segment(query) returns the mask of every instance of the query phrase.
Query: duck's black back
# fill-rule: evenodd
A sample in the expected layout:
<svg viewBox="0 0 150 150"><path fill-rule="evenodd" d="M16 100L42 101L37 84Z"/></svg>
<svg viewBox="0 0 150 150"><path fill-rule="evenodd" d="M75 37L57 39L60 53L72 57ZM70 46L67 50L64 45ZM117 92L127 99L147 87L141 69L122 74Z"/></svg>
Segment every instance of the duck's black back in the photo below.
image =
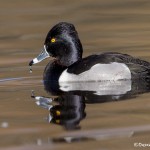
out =
<svg viewBox="0 0 150 150"><path fill-rule="evenodd" d="M130 70L132 75L132 79L139 78L144 77L142 78L149 77L150 77L150 63L146 61L136 58L133 57L129 55L125 54L109 52L105 53L103 53L99 55L92 55L85 58L75 63L68 68L68 71L69 73L78 74L82 73L88 70L93 66L96 64L109 64L113 62L123 63L127 65Z"/></svg>

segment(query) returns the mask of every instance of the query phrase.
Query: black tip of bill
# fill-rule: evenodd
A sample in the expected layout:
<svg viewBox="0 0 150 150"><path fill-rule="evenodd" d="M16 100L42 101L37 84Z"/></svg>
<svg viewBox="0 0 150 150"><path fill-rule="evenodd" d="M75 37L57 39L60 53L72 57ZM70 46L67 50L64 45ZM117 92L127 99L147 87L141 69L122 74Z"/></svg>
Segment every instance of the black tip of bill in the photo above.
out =
<svg viewBox="0 0 150 150"><path fill-rule="evenodd" d="M29 66L30 73L32 73L32 69L33 61L34 60L30 61Z"/></svg>
<svg viewBox="0 0 150 150"><path fill-rule="evenodd" d="M30 61L29 66L32 66L33 65L33 61L34 60Z"/></svg>

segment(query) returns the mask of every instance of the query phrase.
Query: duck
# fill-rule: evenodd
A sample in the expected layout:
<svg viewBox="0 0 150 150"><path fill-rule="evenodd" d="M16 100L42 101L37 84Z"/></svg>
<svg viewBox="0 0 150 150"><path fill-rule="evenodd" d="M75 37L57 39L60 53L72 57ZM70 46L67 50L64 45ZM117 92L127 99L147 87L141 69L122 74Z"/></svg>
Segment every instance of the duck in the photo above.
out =
<svg viewBox="0 0 150 150"><path fill-rule="evenodd" d="M139 80L144 79L150 82L150 62L134 57L130 55L116 52L106 52L98 54L94 54L83 58L82 56L83 52L83 48L77 31L75 27L72 23L64 22L59 22L51 28L46 37L42 51L38 56L29 62L30 69L33 64L38 63L49 57L55 58L49 62L45 68L44 72L48 72L49 76L48 76L47 80L54 81L61 83L66 82L81 82L102 81L108 81L131 80L135 80L135 79Z"/></svg>

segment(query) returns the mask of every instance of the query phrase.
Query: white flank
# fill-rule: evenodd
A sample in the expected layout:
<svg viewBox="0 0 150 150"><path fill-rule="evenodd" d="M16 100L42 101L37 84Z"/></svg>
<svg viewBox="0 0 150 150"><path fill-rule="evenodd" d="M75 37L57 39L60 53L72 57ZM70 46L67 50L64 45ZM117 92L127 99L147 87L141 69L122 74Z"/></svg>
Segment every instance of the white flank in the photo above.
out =
<svg viewBox="0 0 150 150"><path fill-rule="evenodd" d="M129 91L131 90L131 80L121 80L119 81L111 81L95 82L71 82L73 83L69 82L63 82L59 83L60 87L60 90L67 92L68 91L94 91L94 93L92 94L99 95L120 95L125 94Z"/></svg>
<svg viewBox="0 0 150 150"><path fill-rule="evenodd" d="M67 72L67 69L62 73L59 79L59 83L64 82L77 82L84 81L82 82L91 81L115 81L120 80L131 79L131 73L129 69L125 64L121 63L118 63L114 62L110 64L97 64L90 68L90 70L88 70L80 74L76 75L77 74L72 74Z"/></svg>

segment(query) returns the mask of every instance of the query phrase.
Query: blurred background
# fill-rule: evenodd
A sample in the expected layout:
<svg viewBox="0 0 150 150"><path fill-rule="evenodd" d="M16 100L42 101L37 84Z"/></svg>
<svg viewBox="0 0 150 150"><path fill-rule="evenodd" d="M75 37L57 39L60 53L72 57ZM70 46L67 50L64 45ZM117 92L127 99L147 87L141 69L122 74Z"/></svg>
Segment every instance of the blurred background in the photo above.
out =
<svg viewBox="0 0 150 150"><path fill-rule="evenodd" d="M125 53L150 61L150 0L128 0L124 1L116 0L82 0L78 1L62 0L6 0L4 1L0 0L0 85L0 94L1 98L0 111L0 149L6 150L31 149L76 149L76 144L69 145L62 142L55 143L51 142L53 137L67 136L68 132L63 129L59 126L52 125L47 123L44 118L48 115L48 111L38 108L30 98L31 90L35 90L41 95L49 95L43 90L42 80L42 76L45 65L50 60L46 60L40 64L33 66L33 73L30 75L28 65L29 61L38 55L43 47L43 44L48 31L57 23L63 21L72 23L75 25L84 48L84 56L109 51ZM141 125L145 126L150 124L149 114L150 112L150 103L149 98L150 94L145 94L135 99L137 100L115 103L91 105L86 107L87 118L81 123L83 133L93 130L102 130L104 129L126 127ZM89 149L101 149L99 148L114 149L116 147L128 149L134 149L134 142L146 142L146 139L150 138L148 132L145 132L132 138L128 138L129 136L121 138L107 139L96 141L91 140L89 143L83 142L78 143L79 149L84 148Z"/></svg>

